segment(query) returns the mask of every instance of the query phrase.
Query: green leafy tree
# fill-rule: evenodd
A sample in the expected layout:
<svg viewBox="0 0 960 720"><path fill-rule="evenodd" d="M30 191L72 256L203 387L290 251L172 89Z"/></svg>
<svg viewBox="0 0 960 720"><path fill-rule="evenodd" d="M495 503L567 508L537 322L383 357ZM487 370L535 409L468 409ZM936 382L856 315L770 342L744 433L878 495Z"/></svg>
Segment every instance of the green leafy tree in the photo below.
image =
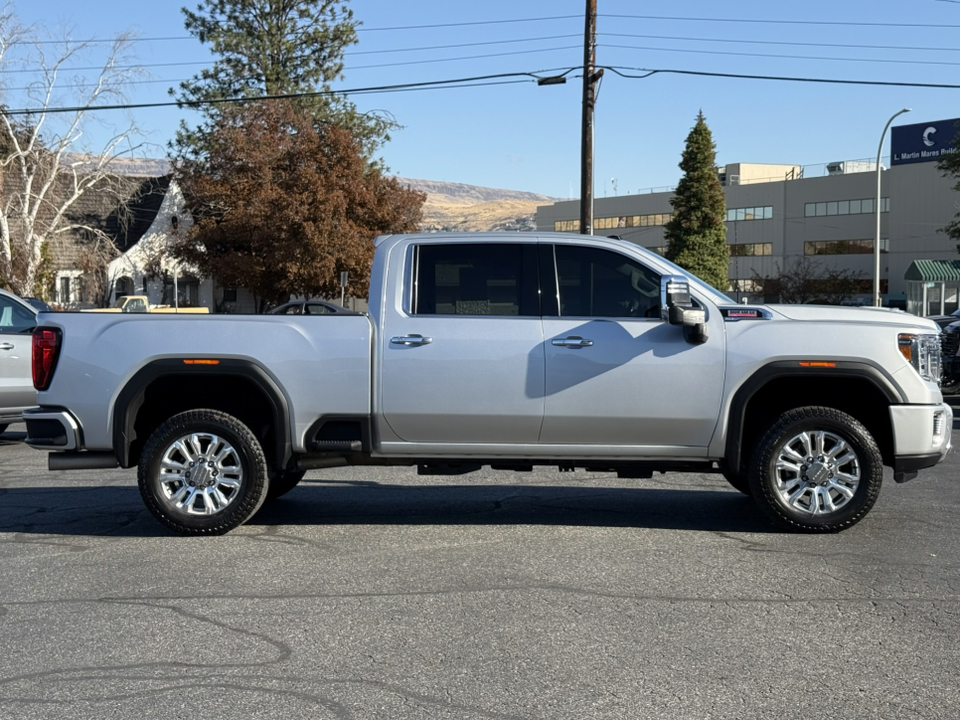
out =
<svg viewBox="0 0 960 720"><path fill-rule="evenodd" d="M960 193L960 122L958 126L951 147L953 152L941 156L938 161L938 168L945 177L953 178L956 182L952 188ZM957 249L960 253L960 212L958 212L950 223L941 229L952 241L958 241Z"/></svg>
<svg viewBox="0 0 960 720"><path fill-rule="evenodd" d="M192 107L202 114L200 126L191 128L183 121L172 146L172 153L177 160L201 155L208 150L207 140L225 105L214 102L227 98L308 93L330 93L332 81L343 78L344 50L357 42L356 22L346 0L202 0L195 11L183 7L186 29L217 56L214 64L170 91L183 107ZM389 116L375 113L359 113L353 103L343 96L323 94L297 99L297 105L320 122L335 122L360 140L365 155L371 158L396 124Z"/></svg>
<svg viewBox="0 0 960 720"><path fill-rule="evenodd" d="M702 111L698 115L696 124L688 136L680 165L684 173L670 202L674 210L671 220L665 225L666 257L705 281L722 292L726 292L728 287L729 250L726 240L726 209L725 200L716 169L716 148Z"/></svg>
<svg viewBox="0 0 960 720"><path fill-rule="evenodd" d="M210 151L202 160L186 160L176 171L195 224L186 239L170 249L172 256L194 267L201 275L216 278L221 285L247 288L259 299L259 310L288 300L291 295L340 297L339 273L349 271L352 296L366 296L374 251L373 240L377 235L417 231L420 223L425 195L404 187L365 159L361 142L344 129L332 124L315 125L309 113L287 101L267 101L224 110L209 137Z"/></svg>

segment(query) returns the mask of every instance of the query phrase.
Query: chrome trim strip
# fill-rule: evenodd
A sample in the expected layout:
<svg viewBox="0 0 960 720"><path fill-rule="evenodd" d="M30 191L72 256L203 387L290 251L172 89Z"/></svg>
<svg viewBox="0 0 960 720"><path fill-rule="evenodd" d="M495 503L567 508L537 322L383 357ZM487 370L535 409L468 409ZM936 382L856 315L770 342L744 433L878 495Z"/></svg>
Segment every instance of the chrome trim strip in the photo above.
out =
<svg viewBox="0 0 960 720"><path fill-rule="evenodd" d="M30 445L35 449L43 450L70 451L82 449L81 432L80 425L68 411L50 411L39 409L37 410L28 410L23 413L24 420L53 420L59 422L64 429L67 442L63 445L52 446L46 445ZM27 445L31 444L27 438Z"/></svg>

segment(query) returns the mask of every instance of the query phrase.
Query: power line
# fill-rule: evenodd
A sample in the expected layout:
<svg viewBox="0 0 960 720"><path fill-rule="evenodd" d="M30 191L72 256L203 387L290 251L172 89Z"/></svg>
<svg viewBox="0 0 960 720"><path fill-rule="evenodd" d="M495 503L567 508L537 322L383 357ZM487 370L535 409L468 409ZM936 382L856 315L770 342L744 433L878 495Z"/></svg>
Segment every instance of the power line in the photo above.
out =
<svg viewBox="0 0 960 720"><path fill-rule="evenodd" d="M509 83L491 82L513 78L530 78L514 82L535 82L554 70L507 73L433 81L337 90L215 99L191 102L128 103L109 105L21 109L1 111L8 116L18 116L72 112L170 107L197 107L205 105L233 104L275 100L344 95L368 94L414 90L443 89L450 87L466 87ZM651 69L616 66L597 66L597 69L606 69L626 79L645 79L657 74L673 74L721 78L828 84L949 89L960 89L960 85L955 84L860 80L725 73L661 68ZM627 70L644 73L640 75L628 74ZM564 75L581 68L574 67L567 70Z"/></svg>
<svg viewBox="0 0 960 720"><path fill-rule="evenodd" d="M211 64L212 60L203 60L201 61L186 61L180 62L158 63L147 65L118 65L110 66L110 70L132 70L165 67L170 67ZM25 74L44 72L42 68L21 68L19 69L6 69L0 70L0 75ZM68 68L60 68L59 72L63 73L85 71L102 71L106 69L105 65L78 67Z"/></svg>
<svg viewBox="0 0 960 720"><path fill-rule="evenodd" d="M467 87L474 83L480 86L487 84L498 84L483 81L495 81L521 77L530 78L519 82L534 82L539 79L541 71L509 73L414 83L357 88L346 90L334 90L245 97L222 98L190 102L173 101L150 103L127 103L107 105L1 110L4 115L17 116L88 111L144 109L166 107L196 107L206 105L239 104L263 101L344 95L366 94L419 89L443 89L447 87Z"/></svg>
<svg viewBox="0 0 960 720"><path fill-rule="evenodd" d="M431 24L376 28L356 27L357 32L371 32L426 29L488 25L507 24L561 20L579 18L579 15L566 15L562 16L558 16L535 18L509 19L484 21L463 22L455 23Z"/></svg>
<svg viewBox="0 0 960 720"><path fill-rule="evenodd" d="M567 46L529 50L458 57L454 58L441 58L411 61L404 61L392 63L368 65L352 66L346 67L345 70L350 71L375 68L394 67L445 62L453 62L465 60L493 58L547 52L551 52L575 49L579 49L583 46L577 45Z"/></svg>
<svg viewBox="0 0 960 720"><path fill-rule="evenodd" d="M441 49L450 49L489 45L496 45L523 42L534 42L557 39L578 38L577 34L483 42L455 44L436 46L353 52L346 52L347 56L408 52L430 51ZM206 60L160 63L141 65L119 65L112 68L116 70L150 69L154 68L201 65L210 65L217 61L211 59ZM496 53L452 58L448 60L476 59L568 49L579 46L537 49L505 53ZM414 61L375 65L357 66L350 69L373 68L446 61L446 58ZM1 69L0 74L27 74L40 72L40 69L33 68ZM100 71L105 68L101 65L63 68L63 72Z"/></svg>
<svg viewBox="0 0 960 720"><path fill-rule="evenodd" d="M455 49L491 45L511 44L521 42L533 42L560 39L579 38L579 34L568 34L564 35L544 36L532 38L522 38L492 41L469 43L463 43L412 48L400 48L352 52L348 51L344 55L359 55L382 54L404 52L410 52L429 51L441 49Z"/></svg>
<svg viewBox="0 0 960 720"><path fill-rule="evenodd" d="M907 46L830 43L758 40L694 37L633 34L621 33L600 33L601 36L679 41L768 45L778 45L812 47L823 47L853 49L865 49L888 50L952 52L960 52L960 47Z"/></svg>
<svg viewBox="0 0 960 720"><path fill-rule="evenodd" d="M959 29L960 25L956 24L928 23L893 23L871 22L824 21L812 20L778 20L747 18L738 19L734 18L675 17L669 16L602 14L601 17L623 19L657 20L730 23L747 24L809 25L818 26L874 27Z"/></svg>
<svg viewBox="0 0 960 720"><path fill-rule="evenodd" d="M754 53L727 51L701 50L693 49L645 47L609 44L604 43L603 47L607 48L662 52L749 57L783 59L794 59L839 62L876 63L897 64L926 65L959 66L960 62L866 58L852 58L813 56L779 54L769 53Z"/></svg>
<svg viewBox="0 0 960 720"><path fill-rule="evenodd" d="M370 28L361 26L355 28L357 32L376 32L455 27L462 27L486 25L537 22L569 19L580 17L576 15L567 15L537 18L526 18L439 24ZM195 35L180 36L146 37L144 38L133 37L129 40L134 43L192 40L197 39ZM103 44L116 42L117 38L92 38L78 41L78 44ZM32 45L45 44L62 44L62 40L31 40L11 44L27 44Z"/></svg>
<svg viewBox="0 0 960 720"><path fill-rule="evenodd" d="M677 74L697 76L775 81L854 85L897 87L935 88L940 89L960 89L960 85L951 84L884 81L856 80L762 75L709 72L688 70L629 68L605 66L609 70L622 77L629 79L644 79L657 74ZM631 70L646 73L642 75L628 75L622 70Z"/></svg>
<svg viewBox="0 0 960 720"><path fill-rule="evenodd" d="M345 69L349 71L436 63L441 62L453 62L476 59L482 59L548 52L563 51L573 49L580 49L579 45L566 46L477 55L409 61L353 66L349 66ZM178 79L154 79L144 80L128 79L123 82L124 86L186 82L194 78L182 78ZM147 66L143 68L186 66L205 64L206 60L193 62L166 63ZM32 88L28 86L4 88L8 92L26 91ZM70 86L76 89L96 87L95 82ZM119 66L114 69L135 69L142 66ZM102 67L98 67L93 69L102 70ZM32 72L19 70L17 72ZM1 76L6 71L0 71ZM84 68L75 68L79 70Z"/></svg>

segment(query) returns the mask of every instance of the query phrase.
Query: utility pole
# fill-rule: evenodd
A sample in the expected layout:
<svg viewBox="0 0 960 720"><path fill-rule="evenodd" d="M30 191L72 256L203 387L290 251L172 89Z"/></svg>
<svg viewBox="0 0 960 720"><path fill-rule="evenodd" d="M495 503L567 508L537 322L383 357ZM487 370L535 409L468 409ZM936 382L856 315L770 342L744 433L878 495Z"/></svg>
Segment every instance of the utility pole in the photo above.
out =
<svg viewBox="0 0 960 720"><path fill-rule="evenodd" d="M580 233L588 235L593 235L593 155L594 135L593 120L596 97L596 84L604 72L595 72L596 56L596 34L597 0L587 0L585 27L583 82L582 144L581 153L581 186Z"/></svg>

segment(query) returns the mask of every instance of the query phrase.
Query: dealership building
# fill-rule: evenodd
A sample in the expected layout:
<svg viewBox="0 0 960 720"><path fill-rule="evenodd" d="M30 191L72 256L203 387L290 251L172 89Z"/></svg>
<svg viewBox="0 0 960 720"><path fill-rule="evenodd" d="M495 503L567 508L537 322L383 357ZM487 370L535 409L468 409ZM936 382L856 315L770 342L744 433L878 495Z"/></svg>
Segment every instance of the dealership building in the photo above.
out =
<svg viewBox="0 0 960 720"><path fill-rule="evenodd" d="M863 293L855 300L869 304L872 298L878 172L874 161L829 162L823 174L813 178L799 165L730 164L718 169L727 207L727 241L730 246L730 293L739 299L760 300L754 277L773 277L805 256L828 268L860 273ZM884 304L900 307L919 315L950 313L960 307L960 259L956 243L941 231L960 209L960 194L953 189L956 180L941 176L936 161L951 150L957 119L892 127L890 168L881 167L880 213L881 293ZM671 217L670 192L654 192L597 199L594 203L594 234L613 235L661 253L665 250L664 225ZM579 199L537 208L537 231L579 232Z"/></svg>

